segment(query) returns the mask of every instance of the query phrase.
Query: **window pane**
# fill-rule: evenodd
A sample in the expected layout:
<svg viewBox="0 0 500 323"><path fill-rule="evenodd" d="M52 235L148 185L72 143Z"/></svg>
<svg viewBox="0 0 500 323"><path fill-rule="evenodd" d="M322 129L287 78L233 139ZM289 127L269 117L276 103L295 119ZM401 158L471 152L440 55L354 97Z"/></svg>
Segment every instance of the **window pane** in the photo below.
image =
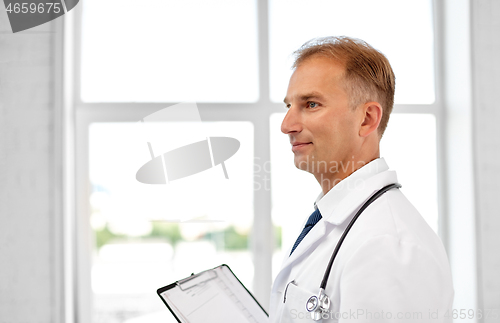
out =
<svg viewBox="0 0 500 323"><path fill-rule="evenodd" d="M428 114L391 114L389 124L380 144L381 154L386 160L390 168L397 171L398 179L403 186L401 190L417 209L437 234L438 230L438 210L437 177L436 119L434 115Z"/></svg>
<svg viewBox="0 0 500 323"><path fill-rule="evenodd" d="M255 102L258 96L257 21L255 0L228 1L224 0L146 0L142 1L104 0L88 0L83 2L84 8L82 29L81 99L88 102L175 102L186 101L209 102Z"/></svg>
<svg viewBox="0 0 500 323"><path fill-rule="evenodd" d="M436 136L436 123L434 115L416 114L392 114L389 125L381 141L381 157L384 157L391 170L396 170L399 182L403 185L402 190L406 196L419 211L430 226L437 232L438 228ZM313 210L313 205L321 189L315 178L309 173L297 169L293 162L293 153L290 146L288 137L280 132L280 125L286 113L272 114L270 119L271 131L272 201L272 218L275 225L281 227L282 247L286 248L293 244L302 230L303 221ZM278 249L273 258L273 278L280 268L283 255L282 250ZM289 195L292 190L293 196Z"/></svg>
<svg viewBox="0 0 500 323"><path fill-rule="evenodd" d="M396 76L396 103L417 104L428 104L434 102L434 73L432 0L377 0L353 0L349 1L333 0L270 0L270 69L271 101L282 102L285 95L293 61L292 53L309 39L332 35L343 35L363 39L386 55L391 63Z"/></svg>
<svg viewBox="0 0 500 323"><path fill-rule="evenodd" d="M248 238L253 218L253 125L248 122L217 122L203 123L204 134L211 137L235 137L241 144L239 150L224 162L229 179L226 179L221 165L162 185L139 183L136 179L136 171L151 159L148 145L137 131L146 129L156 135L157 141L152 140L151 145L155 156L165 153L160 144L173 132L177 134L176 140L197 131L201 123L191 122L145 124L123 123L93 123L89 130L89 175L91 186L91 224L95 238L92 261L93 322L121 322L146 315L141 319L133 322L161 321L166 308L155 293L156 289L196 272L227 263L250 290L253 284L253 266L248 245Z"/></svg>

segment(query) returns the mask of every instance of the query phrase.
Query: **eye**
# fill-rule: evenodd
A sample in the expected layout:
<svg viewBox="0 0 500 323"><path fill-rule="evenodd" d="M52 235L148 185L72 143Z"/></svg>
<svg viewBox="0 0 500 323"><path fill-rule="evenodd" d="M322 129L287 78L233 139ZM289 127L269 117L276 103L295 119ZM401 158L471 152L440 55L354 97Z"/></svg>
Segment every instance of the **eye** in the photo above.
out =
<svg viewBox="0 0 500 323"><path fill-rule="evenodd" d="M308 102L307 103L307 107L310 108L315 108L319 105L315 102L310 101Z"/></svg>

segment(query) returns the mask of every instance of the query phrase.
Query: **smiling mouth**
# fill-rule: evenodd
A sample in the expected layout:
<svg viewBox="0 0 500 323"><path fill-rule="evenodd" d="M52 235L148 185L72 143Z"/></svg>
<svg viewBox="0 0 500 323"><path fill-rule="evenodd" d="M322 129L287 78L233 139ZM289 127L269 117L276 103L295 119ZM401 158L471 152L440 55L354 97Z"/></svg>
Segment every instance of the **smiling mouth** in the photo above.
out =
<svg viewBox="0 0 500 323"><path fill-rule="evenodd" d="M294 152L299 150L312 144L312 142L308 142L310 143L302 143L294 144L292 147L292 151L294 151Z"/></svg>

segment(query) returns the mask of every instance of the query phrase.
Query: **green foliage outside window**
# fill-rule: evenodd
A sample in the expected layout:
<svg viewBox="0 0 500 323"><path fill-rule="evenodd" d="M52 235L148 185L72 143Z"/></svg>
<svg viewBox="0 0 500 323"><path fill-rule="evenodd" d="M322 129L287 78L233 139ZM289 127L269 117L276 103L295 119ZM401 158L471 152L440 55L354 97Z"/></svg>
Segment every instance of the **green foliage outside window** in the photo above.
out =
<svg viewBox="0 0 500 323"><path fill-rule="evenodd" d="M222 231L216 231L210 232L199 238L209 240L214 242L218 250L243 250L248 249L248 234L238 232L234 226L230 226ZM179 224L175 223L153 222L151 231L148 235L132 239L142 241L163 239L167 241L174 247L178 242L183 240L179 226ZM122 240L130 240L131 238L124 235L116 234L110 231L107 225L103 229L95 231L96 246L98 249L104 245ZM281 227L274 227L275 244L275 248L281 248Z"/></svg>

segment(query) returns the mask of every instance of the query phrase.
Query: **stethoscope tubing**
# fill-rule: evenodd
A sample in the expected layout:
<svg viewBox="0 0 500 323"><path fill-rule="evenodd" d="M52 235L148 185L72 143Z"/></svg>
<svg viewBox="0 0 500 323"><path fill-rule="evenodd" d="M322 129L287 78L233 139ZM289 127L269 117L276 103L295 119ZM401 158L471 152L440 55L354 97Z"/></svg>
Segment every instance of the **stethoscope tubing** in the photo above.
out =
<svg viewBox="0 0 500 323"><path fill-rule="evenodd" d="M388 191L394 188L402 188L401 184L397 183L393 183L386 186L382 188L370 197L362 206L355 215L346 228L343 233L337 244L328 264L327 268L326 268L324 276L320 286L320 289L326 290L326 286L334 261L341 246L345 238L357 219L361 214L368 206L382 195Z"/></svg>

